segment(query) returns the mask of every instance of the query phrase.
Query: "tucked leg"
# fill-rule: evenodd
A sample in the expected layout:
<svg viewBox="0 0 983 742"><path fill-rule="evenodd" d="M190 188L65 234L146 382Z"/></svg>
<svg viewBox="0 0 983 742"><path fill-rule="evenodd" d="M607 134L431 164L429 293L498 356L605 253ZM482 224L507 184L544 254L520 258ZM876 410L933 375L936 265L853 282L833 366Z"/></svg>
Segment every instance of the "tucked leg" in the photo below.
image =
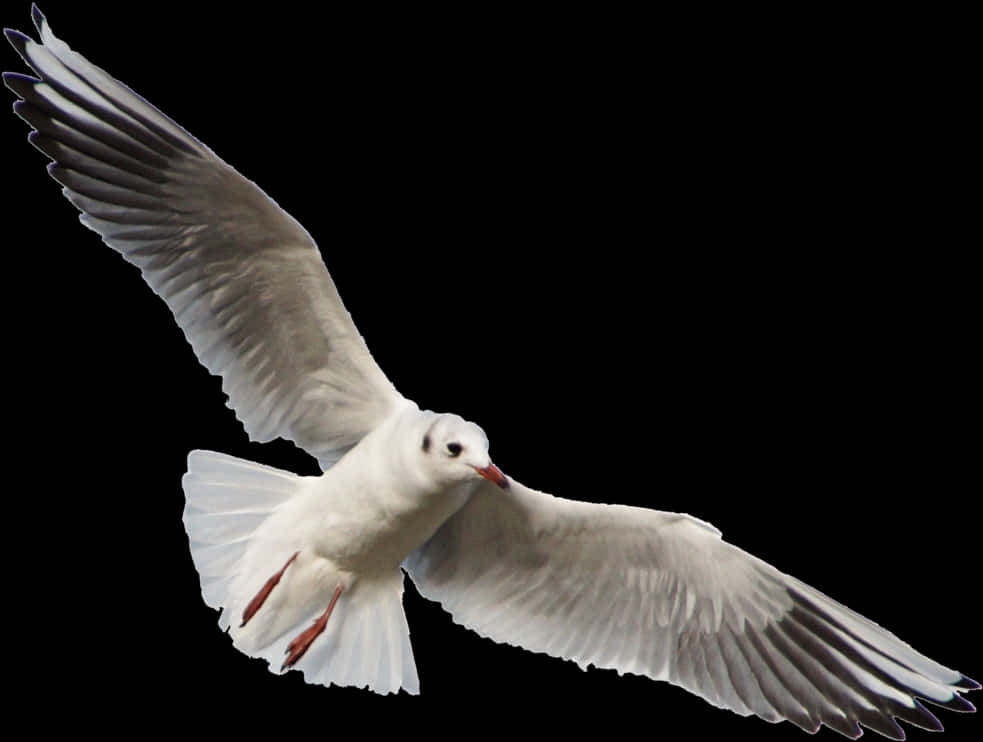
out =
<svg viewBox="0 0 983 742"><path fill-rule="evenodd" d="M338 599L342 592L342 587L338 585L327 608L314 624L292 640L286 650L288 656L281 666L281 671L296 664L306 652L314 641L324 630Z"/></svg>
<svg viewBox="0 0 983 742"><path fill-rule="evenodd" d="M261 589L248 604L243 614L242 622L240 628L244 627L247 623L255 614L263 604L273 589L279 582L282 576L286 570L299 554L299 552L295 552L278 572L268 579Z"/></svg>

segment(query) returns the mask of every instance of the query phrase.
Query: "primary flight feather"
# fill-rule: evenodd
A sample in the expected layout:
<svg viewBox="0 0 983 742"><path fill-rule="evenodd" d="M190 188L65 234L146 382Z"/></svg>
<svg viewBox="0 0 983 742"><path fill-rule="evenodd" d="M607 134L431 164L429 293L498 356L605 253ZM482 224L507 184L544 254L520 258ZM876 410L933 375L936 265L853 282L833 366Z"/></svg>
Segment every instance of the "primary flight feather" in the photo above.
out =
<svg viewBox="0 0 983 742"><path fill-rule="evenodd" d="M895 718L932 730L942 726L919 699L956 711L974 710L961 694L979 684L927 658L886 630L723 540L717 529L688 515L572 501L537 492L510 479L490 460L483 430L457 416L424 411L399 394L372 359L307 232L262 192L169 118L55 37L37 7L31 11L41 43L14 30L4 33L35 75L4 73L4 82L19 98L14 111L32 126L30 141L53 160L48 169L88 226L132 264L169 307L203 366L221 378L229 403L253 440L289 439L318 459L324 474L306 478L214 452L193 451L183 483L187 501L184 518L205 602L221 610L220 623L243 653L266 659L274 673L298 668L311 683L363 686L379 693L420 690L401 601L404 569L424 596L440 602L458 622L487 637L588 665L639 674L685 687L719 707L772 721L789 720L811 733L824 724L850 737L861 736L860 724L895 740L905 736Z"/></svg>

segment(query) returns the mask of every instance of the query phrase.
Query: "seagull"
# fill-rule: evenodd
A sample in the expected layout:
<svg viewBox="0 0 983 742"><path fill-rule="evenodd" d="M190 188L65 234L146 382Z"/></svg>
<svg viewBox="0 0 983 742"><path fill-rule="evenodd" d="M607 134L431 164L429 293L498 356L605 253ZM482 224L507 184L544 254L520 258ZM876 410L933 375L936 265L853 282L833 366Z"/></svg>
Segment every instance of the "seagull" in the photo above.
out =
<svg viewBox="0 0 983 742"><path fill-rule="evenodd" d="M398 392L373 359L353 323L310 235L264 193L159 110L55 37L39 8L31 7L40 42L9 28L4 34L34 74L3 73L4 82L19 98L14 111L32 127L28 140L52 160L47 169L87 226L132 264L168 306L200 362L220 379L229 404L253 441L290 440L319 461L321 476L302 476L217 452L191 451L182 484L186 499L184 520L204 602L220 611L219 624L242 653L265 660L273 673L299 672L312 684L362 687L380 694L420 691L402 600L404 572L424 597L439 602L458 623L490 639L597 668L609 668L675 684L723 709L816 732L823 725L854 739L866 728L892 739L905 739L897 719L931 731L943 726L921 701L954 711L976 710L962 695L980 684L924 656L895 635L809 586L723 540L718 529L692 515L564 499L534 490L509 477L491 460L485 431L457 415L424 410Z"/></svg>

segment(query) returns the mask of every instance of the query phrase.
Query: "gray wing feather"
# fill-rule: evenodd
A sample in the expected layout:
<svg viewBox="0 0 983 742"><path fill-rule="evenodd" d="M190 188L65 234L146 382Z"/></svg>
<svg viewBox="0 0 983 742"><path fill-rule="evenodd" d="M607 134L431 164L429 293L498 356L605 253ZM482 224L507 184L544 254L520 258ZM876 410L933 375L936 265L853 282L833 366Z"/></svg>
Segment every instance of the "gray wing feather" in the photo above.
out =
<svg viewBox="0 0 983 742"><path fill-rule="evenodd" d="M813 733L822 723L852 738L861 734L860 724L896 740L904 736L894 717L928 729L941 729L938 719L916 699L959 711L973 708L959 693L979 687L974 681L923 656L888 631L722 539L718 530L689 516L631 507L575 502L536 492L514 481L508 491L484 484L468 503L403 563L422 595L440 602L458 622L494 640L590 665L638 674L680 685L718 707L776 722L786 719Z"/></svg>
<svg viewBox="0 0 983 742"><path fill-rule="evenodd" d="M36 8L34 14L42 44L12 30L6 36L38 77L4 73L5 83L21 98L14 110L34 128L29 140L53 160L48 171L63 187L63 193L81 212L81 221L100 235L107 244L140 269L145 280L168 305L203 366L221 378L231 406L253 440L268 441L279 436L291 440L319 459L325 469L404 401L376 365L344 307L313 240L300 225L263 193L162 113L56 38Z"/></svg>

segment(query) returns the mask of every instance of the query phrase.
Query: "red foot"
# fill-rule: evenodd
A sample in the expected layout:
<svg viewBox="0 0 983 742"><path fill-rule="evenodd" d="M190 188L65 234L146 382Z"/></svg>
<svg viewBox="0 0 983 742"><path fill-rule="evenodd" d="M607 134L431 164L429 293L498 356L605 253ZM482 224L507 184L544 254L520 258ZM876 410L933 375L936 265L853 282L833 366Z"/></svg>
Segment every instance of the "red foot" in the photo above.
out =
<svg viewBox="0 0 983 742"><path fill-rule="evenodd" d="M250 601L245 610L240 628L244 627L247 623L255 614L263 604L273 589L279 582L287 567L292 563L299 553L299 551L293 554L279 571L270 578L267 581L254 598Z"/></svg>
<svg viewBox="0 0 983 742"><path fill-rule="evenodd" d="M313 625L304 631L291 641L286 650L288 656L281 666L281 671L292 666L302 658L313 642L324 630L336 603L342 592L342 588L339 584L335 591L329 605L323 614L317 619Z"/></svg>

